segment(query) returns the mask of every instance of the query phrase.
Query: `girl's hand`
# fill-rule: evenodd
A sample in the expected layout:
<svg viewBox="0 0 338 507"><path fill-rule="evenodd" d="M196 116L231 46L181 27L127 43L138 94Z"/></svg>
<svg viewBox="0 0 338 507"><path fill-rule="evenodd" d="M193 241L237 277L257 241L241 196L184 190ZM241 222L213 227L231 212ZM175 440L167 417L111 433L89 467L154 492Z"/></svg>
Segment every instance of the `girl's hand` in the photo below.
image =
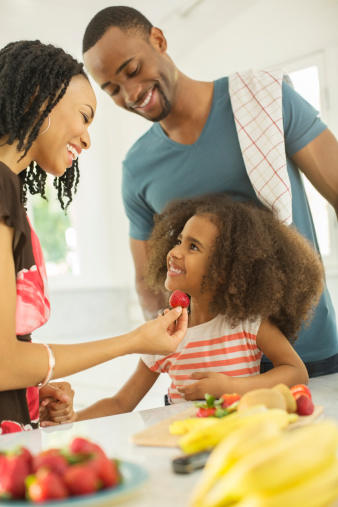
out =
<svg viewBox="0 0 338 507"><path fill-rule="evenodd" d="M150 354L167 355L174 352L186 333L188 322L188 316L187 309L182 309L181 307L177 307L159 316L154 320L147 322L135 330L132 334L132 352Z"/></svg>
<svg viewBox="0 0 338 507"><path fill-rule="evenodd" d="M40 389L40 425L43 427L52 426L57 424L73 422L76 420L76 414L73 409L73 404L74 392L68 382L52 382Z"/></svg>
<svg viewBox="0 0 338 507"><path fill-rule="evenodd" d="M210 372L196 372L191 375L191 379L198 379L198 381L188 385L182 386L177 386L178 391L180 392L187 401L204 399L205 394L208 393L218 398L227 392L232 392L231 383L232 378L222 373Z"/></svg>

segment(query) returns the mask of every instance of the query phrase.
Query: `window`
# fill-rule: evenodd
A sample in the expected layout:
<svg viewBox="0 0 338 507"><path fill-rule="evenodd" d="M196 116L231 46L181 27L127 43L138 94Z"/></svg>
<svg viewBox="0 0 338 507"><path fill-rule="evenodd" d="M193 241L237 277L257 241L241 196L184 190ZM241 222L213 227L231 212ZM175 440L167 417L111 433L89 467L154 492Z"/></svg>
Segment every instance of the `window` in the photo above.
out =
<svg viewBox="0 0 338 507"><path fill-rule="evenodd" d="M47 200L41 198L39 194L35 196L31 196L29 208L31 218L35 229L39 237L45 260L48 277L71 274L75 275L79 273L79 266L78 257L76 251L76 230L72 227L70 211L66 214L61 208L56 196L56 192L49 177L47 178L46 191Z"/></svg>

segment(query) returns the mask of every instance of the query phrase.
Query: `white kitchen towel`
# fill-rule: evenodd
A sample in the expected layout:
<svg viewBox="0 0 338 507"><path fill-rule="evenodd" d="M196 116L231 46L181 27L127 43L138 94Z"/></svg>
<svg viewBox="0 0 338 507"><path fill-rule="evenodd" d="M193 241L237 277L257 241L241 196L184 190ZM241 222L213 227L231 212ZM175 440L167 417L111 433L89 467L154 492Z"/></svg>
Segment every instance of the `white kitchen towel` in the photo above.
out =
<svg viewBox="0 0 338 507"><path fill-rule="evenodd" d="M250 70L229 75L229 91L237 132L243 158L248 175L258 198L266 205L277 213L278 218L284 223L289 225L292 221L292 205L291 186L287 170L283 123L282 104L282 72L274 72L262 70Z"/></svg>

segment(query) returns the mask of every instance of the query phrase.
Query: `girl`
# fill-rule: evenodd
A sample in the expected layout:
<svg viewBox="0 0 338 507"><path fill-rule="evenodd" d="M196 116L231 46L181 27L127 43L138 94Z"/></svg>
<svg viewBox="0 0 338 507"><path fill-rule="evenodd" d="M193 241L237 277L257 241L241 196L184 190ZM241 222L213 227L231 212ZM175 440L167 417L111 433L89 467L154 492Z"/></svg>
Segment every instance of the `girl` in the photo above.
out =
<svg viewBox="0 0 338 507"><path fill-rule="evenodd" d="M39 241L28 220L24 206L28 192L45 196L46 173L52 174L62 209L67 208L77 187L79 176L77 160L82 150L90 147L88 128L95 116L96 98L81 64L61 49L35 41L20 41L9 44L0 51L0 301L0 433L35 428L39 422L39 398L44 409L49 408L47 418L57 417L57 422L74 420L71 389L68 383L47 385L50 379L66 376L127 353L144 352L170 353L174 351L185 332L187 316L183 313L174 331L170 325L180 314L181 310L146 324L132 332L120 337L74 345L61 345L31 344L31 333L48 320L50 308L46 287L46 274Z"/></svg>
<svg viewBox="0 0 338 507"><path fill-rule="evenodd" d="M307 370L290 343L296 339L298 330L316 303L322 290L323 272L320 260L309 244L292 228L282 225L268 209L246 202L237 202L223 194L178 201L171 204L157 217L150 241L150 259L148 269L148 283L153 288L160 289L164 285L168 291L179 289L190 295L190 310L188 332L173 354L165 356L144 355L140 360L136 371L125 385L113 398L105 399L79 413L79 418L94 417L132 410L153 384L161 372L169 373L172 381L168 392L170 402L202 399L206 392L218 397L225 393L235 392L242 394L249 390L284 383L290 386L308 381ZM263 353L273 362L273 369L260 375L260 363Z"/></svg>

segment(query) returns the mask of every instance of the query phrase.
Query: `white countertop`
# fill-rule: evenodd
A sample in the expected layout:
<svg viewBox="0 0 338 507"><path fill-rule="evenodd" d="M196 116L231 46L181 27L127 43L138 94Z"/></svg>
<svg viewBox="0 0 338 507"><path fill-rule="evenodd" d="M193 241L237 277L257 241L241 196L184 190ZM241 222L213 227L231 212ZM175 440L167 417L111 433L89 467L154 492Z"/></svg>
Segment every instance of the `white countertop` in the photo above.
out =
<svg viewBox="0 0 338 507"><path fill-rule="evenodd" d="M186 507L192 490L199 478L200 472L184 475L174 474L171 469L171 458L180 455L179 449L175 449L135 446L131 441L131 437L134 433L184 410L189 405L185 403L164 407L86 421L39 430L0 436L0 450L12 448L19 444L27 446L31 451L36 453L42 449L61 446L66 444L75 436L81 436L88 437L103 446L106 452L110 456L134 462L146 468L149 474L149 479L145 486L134 497L122 503L131 507L173 507ZM338 374L311 379L309 384L315 404L324 406L324 415L338 420Z"/></svg>

